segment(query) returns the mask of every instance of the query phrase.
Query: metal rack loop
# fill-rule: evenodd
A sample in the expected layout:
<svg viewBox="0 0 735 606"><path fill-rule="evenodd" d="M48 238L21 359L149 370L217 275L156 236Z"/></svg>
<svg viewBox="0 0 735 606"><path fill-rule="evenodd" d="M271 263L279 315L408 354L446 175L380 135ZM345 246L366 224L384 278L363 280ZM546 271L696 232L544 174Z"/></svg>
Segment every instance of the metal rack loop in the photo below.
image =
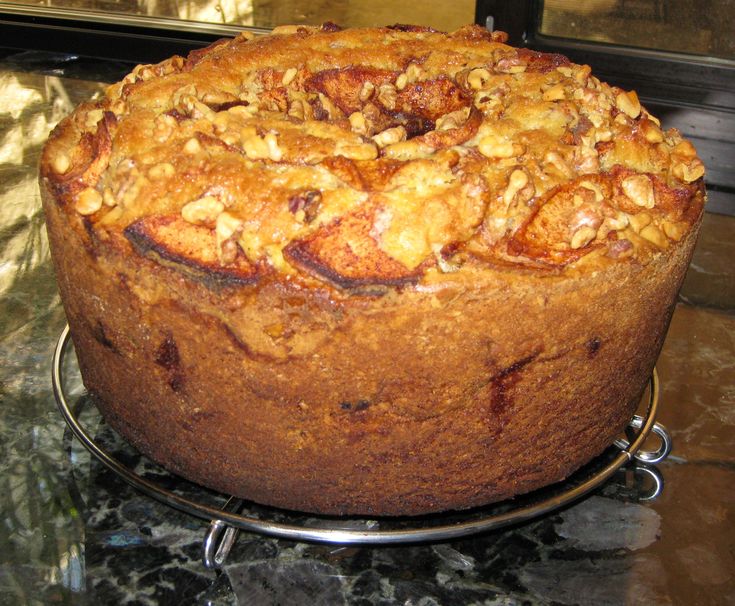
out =
<svg viewBox="0 0 735 606"><path fill-rule="evenodd" d="M672 439L666 427L662 424L658 422L654 422L651 428L651 433L655 435L659 438L660 444L658 448L652 451L639 449L631 453L632 457L639 462L647 464L655 464L660 462L667 458L671 451L672 447ZM629 426L636 429L642 429L645 419L636 414L629 423ZM624 438L615 439L614 445L624 451L630 447L630 442ZM655 385L658 385L657 376L654 368Z"/></svg>
<svg viewBox="0 0 735 606"><path fill-rule="evenodd" d="M203 562L206 567L212 569L221 568L228 556L236 540L239 533L239 528L227 525L224 521L217 519L213 519L210 524L206 534L203 546ZM242 509L243 504L243 500L231 496L221 510L237 513Z"/></svg>
<svg viewBox="0 0 735 606"><path fill-rule="evenodd" d="M645 431L646 419L638 415L634 415L629 423L629 427L636 429L642 429L641 433L646 433L647 437L651 431L659 438L660 444L658 449L651 451L642 449L643 442L639 443L639 448L630 449L631 444L629 440L622 438L617 439L613 444L623 451L630 451L631 456L636 460L642 463L652 465L660 462L667 458L671 451L672 447L672 439L669 432L664 425L654 420L649 431ZM660 389L657 370L654 367L650 383L650 396L651 402L658 402Z"/></svg>

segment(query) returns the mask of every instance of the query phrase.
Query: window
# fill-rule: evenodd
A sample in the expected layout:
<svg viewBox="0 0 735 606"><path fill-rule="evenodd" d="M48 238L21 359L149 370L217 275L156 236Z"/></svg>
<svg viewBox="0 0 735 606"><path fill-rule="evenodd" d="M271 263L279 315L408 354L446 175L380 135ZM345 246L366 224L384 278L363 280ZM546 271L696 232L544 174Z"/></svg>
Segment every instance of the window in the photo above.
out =
<svg viewBox="0 0 735 606"><path fill-rule="evenodd" d="M632 47L731 59L735 58L735 4L714 0L591 0L584 2L573 0L547 0L542 3L538 30L539 34L552 37L581 40Z"/></svg>

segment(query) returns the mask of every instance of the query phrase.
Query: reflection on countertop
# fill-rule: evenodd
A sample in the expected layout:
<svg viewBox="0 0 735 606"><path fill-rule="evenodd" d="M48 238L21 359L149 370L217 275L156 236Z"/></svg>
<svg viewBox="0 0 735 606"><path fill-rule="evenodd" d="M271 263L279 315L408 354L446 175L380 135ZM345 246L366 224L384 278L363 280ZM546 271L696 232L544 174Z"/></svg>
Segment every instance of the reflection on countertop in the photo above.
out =
<svg viewBox="0 0 735 606"><path fill-rule="evenodd" d="M68 78L60 61L47 75L0 66L0 395L0 481L2 516L0 535L0 603L271 604L494 604L709 604L735 602L735 521L735 274L735 217L706 214L699 243L658 366L662 387L660 420L674 437L674 453L659 467L666 485L659 499L645 503L630 471L575 505L527 524L473 538L440 544L377 548L345 548L291 542L242 533L221 575L206 569L199 560L205 524L148 499L123 483L67 437L51 393L50 360L55 341L65 322L53 278L36 180L39 151L49 131L75 104L102 89L95 81Z"/></svg>

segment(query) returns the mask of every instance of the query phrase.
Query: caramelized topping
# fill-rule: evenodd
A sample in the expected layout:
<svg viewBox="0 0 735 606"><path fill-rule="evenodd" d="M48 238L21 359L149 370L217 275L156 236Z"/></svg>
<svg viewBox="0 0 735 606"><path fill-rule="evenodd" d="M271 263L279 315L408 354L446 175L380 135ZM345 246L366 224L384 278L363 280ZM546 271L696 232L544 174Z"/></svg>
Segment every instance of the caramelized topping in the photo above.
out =
<svg viewBox="0 0 735 606"><path fill-rule="evenodd" d="M81 107L71 119L77 138L60 137L48 147L49 180L61 198L100 229L122 230L139 253L192 275L210 275L216 283L253 281L264 268L295 275L306 274L344 288L417 282L426 271L457 271L450 257L465 250L463 259L561 271L596 250L599 261L636 258L640 263L682 239L701 212L704 168L693 147L674 130L663 131L633 93L609 86L592 77L588 66L574 65L563 56L507 47L504 34L470 26L450 34L407 26L346 31L328 23L322 27L282 27L265 37L240 36L156 65L138 66L124 81L110 87L104 100Z"/></svg>

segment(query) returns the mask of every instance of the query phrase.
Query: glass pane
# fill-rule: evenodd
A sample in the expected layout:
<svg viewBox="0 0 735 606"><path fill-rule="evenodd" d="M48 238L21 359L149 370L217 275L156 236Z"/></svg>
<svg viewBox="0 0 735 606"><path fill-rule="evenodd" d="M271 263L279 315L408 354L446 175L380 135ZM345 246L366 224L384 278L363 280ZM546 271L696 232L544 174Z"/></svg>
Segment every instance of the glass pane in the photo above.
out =
<svg viewBox="0 0 735 606"><path fill-rule="evenodd" d="M220 24L251 26L267 28L285 24L302 24L317 25L329 20L342 26L375 26L402 23L430 26L442 30L452 30L474 21L475 0L469 0L433 0L417 4L392 0L373 0L369 2L357 0L113 0L5 0L11 4L100 11L130 15L142 15L174 18Z"/></svg>
<svg viewBox="0 0 735 606"><path fill-rule="evenodd" d="M702 55L733 59L735 54L735 0L585 0L545 0L543 4L540 33L551 36Z"/></svg>

